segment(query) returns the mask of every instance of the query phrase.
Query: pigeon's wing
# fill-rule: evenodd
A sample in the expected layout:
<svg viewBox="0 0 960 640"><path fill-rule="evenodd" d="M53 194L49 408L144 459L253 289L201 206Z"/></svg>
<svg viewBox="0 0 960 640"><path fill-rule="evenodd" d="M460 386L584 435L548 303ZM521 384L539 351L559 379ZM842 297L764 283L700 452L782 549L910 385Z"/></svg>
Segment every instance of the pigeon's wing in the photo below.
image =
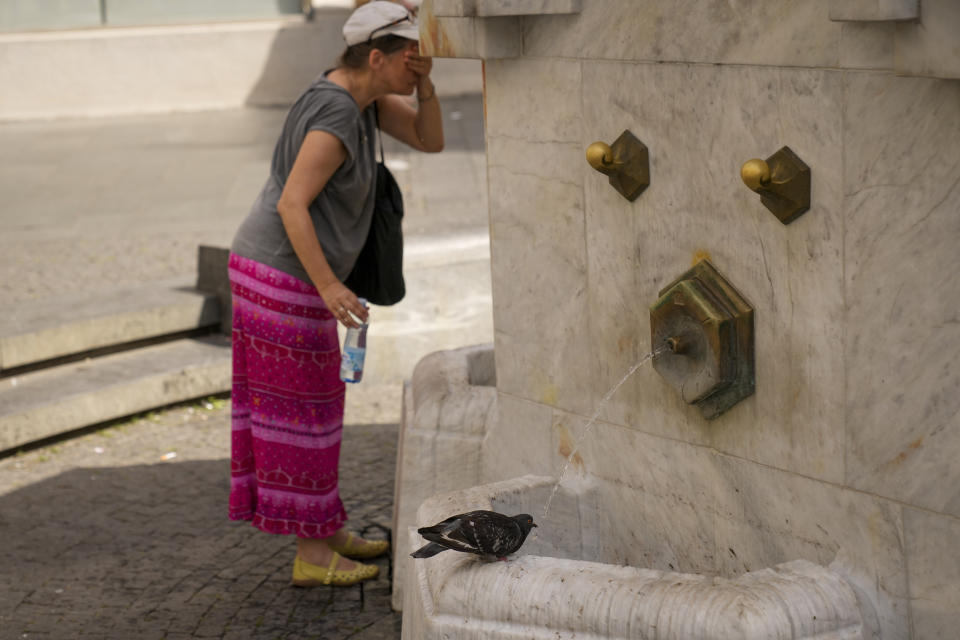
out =
<svg viewBox="0 0 960 640"><path fill-rule="evenodd" d="M432 534L439 535L454 529L459 526L460 520L463 516L469 514L459 514L450 517L432 526L419 528L418 531L421 535Z"/></svg>
<svg viewBox="0 0 960 640"><path fill-rule="evenodd" d="M417 531L428 540L454 550L472 553L480 553L471 523L476 512L468 512L447 519L430 527L421 528Z"/></svg>
<svg viewBox="0 0 960 640"><path fill-rule="evenodd" d="M431 542L421 547L411 554L411 557L418 558L427 558L432 557L442 552L447 550L447 547L437 543Z"/></svg>
<svg viewBox="0 0 960 640"><path fill-rule="evenodd" d="M486 511L478 512L476 516L470 519L472 523L471 528L477 541L477 546L482 554L503 557L515 551L523 544L523 531L517 522L511 518L495 512Z"/></svg>

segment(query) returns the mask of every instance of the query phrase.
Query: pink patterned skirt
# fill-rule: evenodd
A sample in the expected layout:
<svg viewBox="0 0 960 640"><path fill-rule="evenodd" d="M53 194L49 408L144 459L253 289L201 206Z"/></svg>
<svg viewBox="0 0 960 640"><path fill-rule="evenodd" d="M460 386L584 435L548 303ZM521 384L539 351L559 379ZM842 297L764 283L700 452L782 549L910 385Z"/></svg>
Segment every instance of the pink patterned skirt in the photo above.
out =
<svg viewBox="0 0 960 640"><path fill-rule="evenodd" d="M328 537L342 527L347 518L338 490L338 467L343 421L345 385L339 378L340 352L336 321L312 285L261 263L230 254L229 269L233 303L233 353L231 485L228 516L233 520L248 520L264 532L310 538Z"/></svg>

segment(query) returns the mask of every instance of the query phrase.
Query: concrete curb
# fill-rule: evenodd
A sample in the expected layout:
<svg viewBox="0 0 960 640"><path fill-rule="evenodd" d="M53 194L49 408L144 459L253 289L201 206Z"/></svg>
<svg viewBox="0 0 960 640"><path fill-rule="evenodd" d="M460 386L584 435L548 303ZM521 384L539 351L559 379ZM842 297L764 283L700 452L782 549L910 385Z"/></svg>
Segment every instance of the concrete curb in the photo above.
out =
<svg viewBox="0 0 960 640"><path fill-rule="evenodd" d="M217 325L220 316L219 303L215 294L195 291L192 280L180 278L130 290L122 290L101 297L71 296L14 306L0 318L0 371L11 368L92 350Z"/></svg>
<svg viewBox="0 0 960 640"><path fill-rule="evenodd" d="M162 406L228 391L231 383L231 353L228 339L217 336L198 340L184 339L0 380L0 450L5 450L88 426Z"/></svg>

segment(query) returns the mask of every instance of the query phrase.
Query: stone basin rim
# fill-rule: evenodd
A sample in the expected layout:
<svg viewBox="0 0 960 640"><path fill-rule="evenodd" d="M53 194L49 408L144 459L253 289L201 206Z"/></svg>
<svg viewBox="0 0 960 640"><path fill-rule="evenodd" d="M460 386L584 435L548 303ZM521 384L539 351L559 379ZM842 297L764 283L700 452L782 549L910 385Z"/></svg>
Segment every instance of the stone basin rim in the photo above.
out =
<svg viewBox="0 0 960 640"><path fill-rule="evenodd" d="M728 578L529 554L521 551L508 562L485 563L472 556L448 552L413 564L408 594L412 596L403 607L420 606L422 624L438 631L436 636L424 629L423 637L492 638L543 638L572 633L579 638L655 638L666 640L685 638L796 638L844 640L862 637L863 621L854 591L839 574L803 558ZM417 520L420 527L457 512L491 508L503 497L515 496L553 486L557 479L547 476L527 476L434 496L421 505ZM410 551L422 542L414 528L409 529Z"/></svg>

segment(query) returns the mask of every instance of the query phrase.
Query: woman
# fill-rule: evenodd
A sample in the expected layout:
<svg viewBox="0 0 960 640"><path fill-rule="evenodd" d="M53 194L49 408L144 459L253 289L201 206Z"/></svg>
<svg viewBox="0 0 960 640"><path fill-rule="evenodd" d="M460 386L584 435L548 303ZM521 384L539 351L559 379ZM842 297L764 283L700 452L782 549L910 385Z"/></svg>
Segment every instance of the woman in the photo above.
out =
<svg viewBox="0 0 960 640"><path fill-rule="evenodd" d="M345 385L340 381L337 321L350 328L368 320L368 311L342 282L351 270L367 236L374 210L376 117L382 130L420 151L437 152L443 149L441 112L430 77L431 59L418 55L418 29L407 9L391 2L374 1L357 8L342 28L347 47L338 67L317 79L292 107L274 151L269 179L234 239L230 260L230 276L233 295L233 396L230 519L246 520L267 533L297 535L298 541L292 581L298 585L347 585L376 577L379 567L351 561L375 557L389 551L386 541L364 541L343 528L347 517L338 493L338 462L343 419ZM418 109L400 97L417 93Z"/></svg>

